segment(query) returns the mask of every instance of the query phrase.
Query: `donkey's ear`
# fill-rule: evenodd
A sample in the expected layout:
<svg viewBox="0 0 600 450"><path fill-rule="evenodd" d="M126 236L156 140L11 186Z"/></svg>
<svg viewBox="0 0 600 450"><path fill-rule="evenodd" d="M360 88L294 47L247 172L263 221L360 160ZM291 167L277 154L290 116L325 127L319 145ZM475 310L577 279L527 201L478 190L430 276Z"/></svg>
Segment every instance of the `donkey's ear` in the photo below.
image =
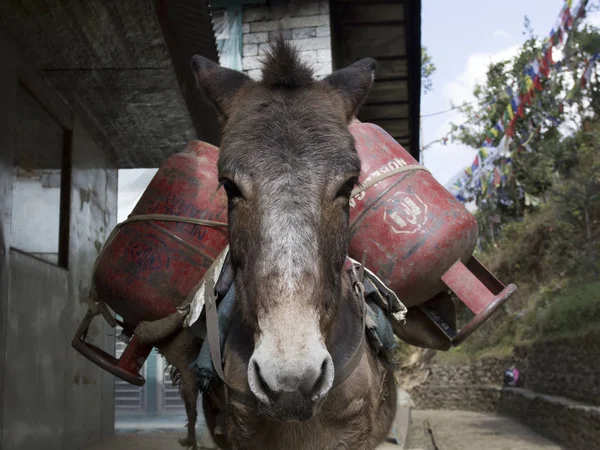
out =
<svg viewBox="0 0 600 450"><path fill-rule="evenodd" d="M350 122L362 104L366 99L373 83L376 66L376 61L371 58L364 58L359 60L347 67L334 72L322 81L334 88L343 98L347 117Z"/></svg>
<svg viewBox="0 0 600 450"><path fill-rule="evenodd" d="M202 56L196 55L192 57L191 64L196 80L198 87L216 107L221 117L227 119L231 105L231 101L234 96L242 87L246 83L252 81L249 77L242 73L237 71L222 67L216 63Z"/></svg>

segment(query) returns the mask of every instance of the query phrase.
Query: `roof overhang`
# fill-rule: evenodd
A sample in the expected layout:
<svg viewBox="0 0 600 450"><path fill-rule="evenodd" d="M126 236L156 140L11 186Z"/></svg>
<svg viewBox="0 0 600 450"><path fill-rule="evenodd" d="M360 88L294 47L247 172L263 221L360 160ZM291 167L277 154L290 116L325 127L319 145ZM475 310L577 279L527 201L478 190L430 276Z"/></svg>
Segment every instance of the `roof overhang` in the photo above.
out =
<svg viewBox="0 0 600 450"><path fill-rule="evenodd" d="M171 1L161 0L130 0L123 2L107 2L103 0L52 2L52 6L42 0L30 0L26 2L0 2L0 27L18 49L23 59L38 70L76 115L100 146L120 168L143 167L157 167L171 154L181 151L189 140L197 138L217 144L219 129L216 114L191 88L189 64L192 53L198 53L214 60L218 58L209 8L206 1L186 0Z"/></svg>
<svg viewBox="0 0 600 450"><path fill-rule="evenodd" d="M358 117L362 121L374 123L384 129L410 152L415 159L419 160L419 148L421 73L421 0L399 0L395 1L377 0L331 0L332 47L334 69L342 68L364 57L373 57L378 61L375 82L370 94Z"/></svg>

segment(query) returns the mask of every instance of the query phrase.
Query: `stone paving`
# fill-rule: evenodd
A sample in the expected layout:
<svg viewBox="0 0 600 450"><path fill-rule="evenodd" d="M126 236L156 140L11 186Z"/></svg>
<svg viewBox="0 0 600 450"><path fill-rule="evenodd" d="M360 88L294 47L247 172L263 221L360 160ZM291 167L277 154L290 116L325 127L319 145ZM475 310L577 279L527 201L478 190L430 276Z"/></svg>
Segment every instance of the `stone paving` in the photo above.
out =
<svg viewBox="0 0 600 450"><path fill-rule="evenodd" d="M412 411L412 420L406 449L439 450L560 450L560 446L538 435L527 427L507 417L493 414L486 414L462 411L437 410L439 411Z"/></svg>
<svg viewBox="0 0 600 450"><path fill-rule="evenodd" d="M561 447L541 437L526 427L508 418L492 414L484 414L460 411L413 411L411 425L406 450L560 450ZM183 428L180 432L164 431L118 434L84 450L182 450L176 439L184 436ZM384 444L379 450L392 450L400 448L391 444Z"/></svg>

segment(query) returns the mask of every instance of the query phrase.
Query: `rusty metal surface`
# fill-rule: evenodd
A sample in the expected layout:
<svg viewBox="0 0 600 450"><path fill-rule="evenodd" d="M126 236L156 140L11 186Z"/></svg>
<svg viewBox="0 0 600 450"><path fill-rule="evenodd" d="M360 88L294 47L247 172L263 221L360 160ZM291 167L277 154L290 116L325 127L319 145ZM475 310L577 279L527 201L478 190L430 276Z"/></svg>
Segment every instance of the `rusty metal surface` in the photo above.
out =
<svg viewBox="0 0 600 450"><path fill-rule="evenodd" d="M446 284L473 313L477 314L483 310L495 297L480 280L474 274L473 275L461 261L457 261L442 277L442 281Z"/></svg>
<svg viewBox="0 0 600 450"><path fill-rule="evenodd" d="M495 296L489 304L466 325L462 328L452 343L454 346L458 346L497 311L510 297L517 289L516 284L509 284L502 292Z"/></svg>
<svg viewBox="0 0 600 450"><path fill-rule="evenodd" d="M123 318L125 325L134 327L142 320L156 320L175 312L175 308L180 305L227 244L227 230L178 222L144 221L125 224L99 258L94 278L98 299L106 303ZM160 168L130 215L163 214L227 222L227 206L225 194L218 187L216 164L219 150L209 144L196 141L196 145L189 146L186 151L170 157Z"/></svg>
<svg viewBox="0 0 600 450"><path fill-rule="evenodd" d="M125 224L105 247L98 259L93 278L98 300L106 303L123 318L123 327L130 335L141 320L156 320L176 312L176 308L185 300L217 257L227 245L227 228L216 228L179 222L149 220ZM217 168L218 148L200 141L192 141L184 151L169 158L160 168L133 210L130 217L148 214L158 214L178 216L223 222L227 222L227 200L223 191L218 189ZM115 375L134 384L143 384L143 379L138 379L138 372L149 353L149 347L138 345L135 335L130 341L123 357L118 361L85 344L85 330L81 328L73 343L74 347L88 358Z"/></svg>
<svg viewBox="0 0 600 450"><path fill-rule="evenodd" d="M86 341L89 329L95 317L93 311L88 311L80 324L78 329L71 343L73 348L88 359L106 371L136 386L143 386L146 382L140 371L152 349L151 345L142 345L135 336L130 340L129 344L119 359L100 348Z"/></svg>
<svg viewBox="0 0 600 450"><path fill-rule="evenodd" d="M397 173L370 187L351 201L349 256L356 259L368 251L368 267L389 286L409 309L406 321L413 320L408 326L396 323L395 330L400 337L412 344L445 350L451 345L458 345L495 312L517 288L513 284L505 288L482 264L472 257L478 234L478 226L474 216L426 171L416 170ZM362 164L361 184L368 187L369 181L393 170L418 163L390 135L375 125L354 121L350 126ZM474 318L462 330L457 330L454 306L446 292L449 287L474 314Z"/></svg>
<svg viewBox="0 0 600 450"><path fill-rule="evenodd" d="M494 275L489 272L477 258L473 256L466 265L469 271L471 272L495 295L499 294L505 287L503 283L498 280Z"/></svg>
<svg viewBox="0 0 600 450"><path fill-rule="evenodd" d="M478 261L474 257L465 265L458 260L441 278L444 282L456 295L475 315L467 324L463 326L457 335L451 337L453 346L459 345L500 308L516 290L516 285L512 284L505 286Z"/></svg>
<svg viewBox="0 0 600 450"><path fill-rule="evenodd" d="M426 171L403 172L378 183L352 201L350 210L351 230L349 255L354 258L360 258L364 250L368 251L368 265L399 297L407 307L424 303L446 288L440 277L458 260L468 261L475 247L478 231L476 220L457 200ZM402 166L418 163L388 133L373 124L355 122L350 126L362 164L360 181L363 185L376 176Z"/></svg>

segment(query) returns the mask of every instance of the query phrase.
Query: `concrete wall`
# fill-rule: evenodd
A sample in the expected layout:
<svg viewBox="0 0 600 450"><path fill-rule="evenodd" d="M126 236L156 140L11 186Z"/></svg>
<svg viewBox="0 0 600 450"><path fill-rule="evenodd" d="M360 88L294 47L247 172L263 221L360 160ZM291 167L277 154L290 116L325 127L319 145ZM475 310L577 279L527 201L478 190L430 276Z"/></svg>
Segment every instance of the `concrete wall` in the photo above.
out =
<svg viewBox="0 0 600 450"><path fill-rule="evenodd" d="M7 331L6 327L8 320L7 315L9 291L9 253L12 197L13 149L15 119L14 108L9 108L4 105L15 105L17 85L14 81L17 74L17 56L13 47L0 37L0 59L4 62L0 67L0 96L2 100L0 108L0 426L0 449L8 449L3 446L4 423L4 395L7 390L5 380L5 370L6 366L5 355Z"/></svg>
<svg viewBox="0 0 600 450"><path fill-rule="evenodd" d="M327 0L315 1L291 0L287 2L279 2L271 7L257 6L246 6L243 11L243 57L242 61L244 72L254 79L260 79L261 57L273 41L280 35L289 40L299 49L301 58L312 66L317 78L322 78L332 72L331 35L329 9L329 4Z"/></svg>
<svg viewBox="0 0 600 450"><path fill-rule="evenodd" d="M84 313L92 266L100 246L116 222L117 206L117 170L111 165L103 152L56 94L23 60L13 45L0 35L0 99L0 233L0 420L2 427L0 445L1 450L62 450L79 449L114 432L114 378L73 351L69 343ZM71 163L72 171L65 186L70 194L68 240L68 265L66 269L10 248L16 98L18 77L25 81L41 102L69 129L68 136L72 137ZM107 351L114 352L114 338L107 326L98 320L90 331L90 340Z"/></svg>

